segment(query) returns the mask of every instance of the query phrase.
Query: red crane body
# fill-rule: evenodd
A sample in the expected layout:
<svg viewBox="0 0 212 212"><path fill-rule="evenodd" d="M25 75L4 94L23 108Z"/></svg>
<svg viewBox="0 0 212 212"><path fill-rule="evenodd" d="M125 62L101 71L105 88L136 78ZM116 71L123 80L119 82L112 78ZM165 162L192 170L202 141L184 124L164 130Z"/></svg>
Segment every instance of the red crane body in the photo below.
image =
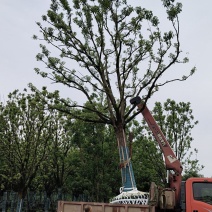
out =
<svg viewBox="0 0 212 212"><path fill-rule="evenodd" d="M138 107L138 109L142 114L144 118L152 132L162 151L164 156L166 169L169 170L169 187L175 191L175 198L176 202L179 202L180 198L180 193L182 178L181 174L183 169L181 164L179 160L177 159L175 154L169 144L163 133L148 109L146 105L143 104L140 98L141 97L136 97L130 100L130 102Z"/></svg>

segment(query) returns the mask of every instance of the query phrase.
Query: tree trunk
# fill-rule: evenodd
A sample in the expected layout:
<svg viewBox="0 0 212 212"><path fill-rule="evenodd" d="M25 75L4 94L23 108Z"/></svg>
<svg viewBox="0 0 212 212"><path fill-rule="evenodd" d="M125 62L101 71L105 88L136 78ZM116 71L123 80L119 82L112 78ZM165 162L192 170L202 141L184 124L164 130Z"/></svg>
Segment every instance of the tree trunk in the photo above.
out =
<svg viewBox="0 0 212 212"><path fill-rule="evenodd" d="M129 150L127 146L126 138L126 134L122 123L115 128L115 132L117 140L119 152L120 160L120 165L122 180L122 187L120 188L120 192L125 191L123 192L130 191L136 189L137 189L136 186L133 169L132 166L131 159L129 156Z"/></svg>

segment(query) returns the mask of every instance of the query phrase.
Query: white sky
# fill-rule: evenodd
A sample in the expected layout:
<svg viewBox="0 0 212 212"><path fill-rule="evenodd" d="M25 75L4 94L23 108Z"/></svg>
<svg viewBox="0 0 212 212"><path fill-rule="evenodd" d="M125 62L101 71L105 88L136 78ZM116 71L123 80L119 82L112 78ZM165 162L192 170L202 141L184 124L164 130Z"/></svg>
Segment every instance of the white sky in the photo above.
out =
<svg viewBox="0 0 212 212"><path fill-rule="evenodd" d="M211 11L212 5L212 0L204 0L200 2L199 0L187 0L183 2L183 11L180 17L181 35L181 47L184 52L189 52L189 56L190 60L189 65L185 65L185 69L189 69L194 66L198 67L195 75L185 82L181 83L173 83L160 90L149 102L150 111L154 105L155 101L165 101L168 97L176 101L191 102L191 106L195 118L200 123L191 131L194 138L193 146L199 150L197 157L201 164L205 166L204 170L201 173L208 177L212 177L212 131L211 127L212 113L211 114L212 102L210 92L212 89L212 75L211 66L212 60L211 56L212 42L212 15ZM36 61L35 57L39 51L39 42L32 40L33 33L39 35L39 30L35 22L40 21L42 16L47 10L50 4L50 0L0 0L0 91L0 101L5 101L8 93L16 89L22 90L31 82L40 88L43 85L49 84L49 82L36 75L33 69L36 67L42 67L41 63ZM158 16L162 15L162 8L159 0L133 0L130 2L140 2L145 7L147 6L155 9ZM50 85L51 89L58 89L54 85Z"/></svg>

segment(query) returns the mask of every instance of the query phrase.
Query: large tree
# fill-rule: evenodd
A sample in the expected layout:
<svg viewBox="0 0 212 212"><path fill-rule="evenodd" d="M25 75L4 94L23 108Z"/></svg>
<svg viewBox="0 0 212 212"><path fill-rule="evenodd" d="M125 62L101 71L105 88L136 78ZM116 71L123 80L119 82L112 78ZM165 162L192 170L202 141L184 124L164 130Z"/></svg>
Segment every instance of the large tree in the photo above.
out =
<svg viewBox="0 0 212 212"><path fill-rule="evenodd" d="M162 0L162 6L167 16L167 22L171 29L165 32L160 23L159 18L153 15L153 12L138 5L132 6L125 0L100 0L96 1L90 0L73 0L72 2L67 0L53 0L47 15L43 15L43 23L37 23L43 36L42 38L35 36L33 38L45 41L40 45L42 52L37 55L38 60L44 62L47 67L47 71L42 71L37 68L35 69L38 74L56 83L63 84L71 89L70 99L62 99L58 97L58 109L70 114L77 119L97 123L106 123L112 125L114 129L118 143L121 163L121 167L128 168L130 172L128 152L126 146L126 135L125 130L126 126L138 113L133 112L134 106L127 108L130 98L141 95L145 103L157 91L159 87L174 81L184 81L194 72L195 67L190 72L178 77L168 79L164 76L168 70L173 71L172 66L176 64L188 62L188 58L181 57L179 25L179 15L182 9L182 4L174 1L176 0ZM88 104L83 104L76 96L80 94L84 94L84 102L88 101ZM83 109L80 113L72 109Z"/></svg>

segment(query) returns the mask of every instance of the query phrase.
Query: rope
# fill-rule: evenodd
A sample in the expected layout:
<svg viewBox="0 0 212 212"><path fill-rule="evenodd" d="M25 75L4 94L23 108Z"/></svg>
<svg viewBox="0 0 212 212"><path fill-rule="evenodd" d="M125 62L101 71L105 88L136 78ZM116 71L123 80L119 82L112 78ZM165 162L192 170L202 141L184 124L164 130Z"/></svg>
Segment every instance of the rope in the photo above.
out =
<svg viewBox="0 0 212 212"><path fill-rule="evenodd" d="M130 178L133 189L135 186L133 178L132 167L131 165L130 167L130 163L129 152L126 150L128 150L126 144L126 140L124 130L122 130L124 140L125 148L124 146L125 150L126 159L127 160L124 160L124 163L123 161L125 169L127 164L129 168L129 170ZM125 159L124 157L124 152L123 154L123 158Z"/></svg>

